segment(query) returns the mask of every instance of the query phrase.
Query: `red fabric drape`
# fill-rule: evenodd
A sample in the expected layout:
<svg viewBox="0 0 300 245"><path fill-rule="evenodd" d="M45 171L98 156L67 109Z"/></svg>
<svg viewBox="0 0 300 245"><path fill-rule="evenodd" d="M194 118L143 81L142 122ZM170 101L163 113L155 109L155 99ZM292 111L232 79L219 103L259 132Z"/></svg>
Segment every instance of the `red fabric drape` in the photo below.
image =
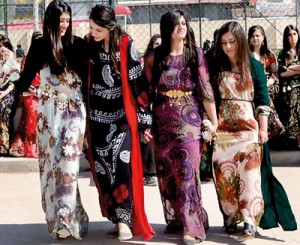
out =
<svg viewBox="0 0 300 245"><path fill-rule="evenodd" d="M128 79L127 57L128 47L128 36L124 35L120 43L119 48L120 46L121 74L122 87L126 117L130 129L132 141L131 144L131 166L132 180L133 202L133 214L132 218L133 226L133 236L142 235L143 240L150 240L155 234L154 230L148 222L144 209L143 168L140 146L140 139L138 129L138 123L137 116L136 103L131 91Z"/></svg>

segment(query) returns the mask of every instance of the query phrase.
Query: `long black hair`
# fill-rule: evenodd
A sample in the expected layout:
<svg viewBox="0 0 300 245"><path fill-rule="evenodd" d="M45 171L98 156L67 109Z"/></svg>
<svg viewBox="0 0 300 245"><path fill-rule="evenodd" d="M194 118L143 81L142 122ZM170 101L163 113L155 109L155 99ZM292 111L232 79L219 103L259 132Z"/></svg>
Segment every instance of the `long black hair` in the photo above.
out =
<svg viewBox="0 0 300 245"><path fill-rule="evenodd" d="M285 27L283 37L283 50L284 52L288 52L291 48L289 41L289 35L290 31L294 30L295 31L298 33L298 40L296 46L296 51L299 52L300 42L299 31L297 27L293 25L289 25Z"/></svg>
<svg viewBox="0 0 300 245"><path fill-rule="evenodd" d="M160 24L160 32L162 40L161 45L156 48L155 55L153 70L153 79L152 83L155 88L160 78L162 71L168 69L168 57L171 51L171 37L176 25L178 25L182 16L185 20L187 29L187 33L184 42L184 47L183 51L184 59L184 64L190 67L197 66L197 53L195 39L193 31L189 24L188 19L184 12L178 9L172 9L167 12L161 17Z"/></svg>
<svg viewBox="0 0 300 245"><path fill-rule="evenodd" d="M60 74L65 71L68 67L66 58L63 51L63 47L73 43L72 28L72 12L71 8L67 3L62 0L53 0L48 6L45 12L43 31L43 35L47 40L49 48L52 52L49 58L50 58L49 62L51 73L56 74ZM60 33L60 16L64 13L68 13L70 16L70 20L68 28L63 38Z"/></svg>
<svg viewBox="0 0 300 245"><path fill-rule="evenodd" d="M117 60L116 57L116 52L119 51L119 43L123 34L127 34L125 33L117 22L115 11L110 7L104 5L96 4L92 9L90 14L89 19L95 22L95 24L108 29L110 30L110 34L109 53L111 58L112 64L112 68L115 74L119 77L120 77L120 73ZM89 42L91 42L91 46L93 46L93 39ZM99 48L104 48L102 44ZM104 42L102 39L99 43ZM90 51L93 53L93 54L97 52Z"/></svg>
<svg viewBox="0 0 300 245"><path fill-rule="evenodd" d="M264 30L262 26L258 25L253 25L255 26L251 26L248 31L248 42L251 52L255 51L254 50L254 48L252 44L251 43L250 39L252 38L253 34L256 30L260 31L260 32L264 38L262 44L261 43L260 54L262 56L271 54L270 53L270 48L269 50L268 45L266 35Z"/></svg>

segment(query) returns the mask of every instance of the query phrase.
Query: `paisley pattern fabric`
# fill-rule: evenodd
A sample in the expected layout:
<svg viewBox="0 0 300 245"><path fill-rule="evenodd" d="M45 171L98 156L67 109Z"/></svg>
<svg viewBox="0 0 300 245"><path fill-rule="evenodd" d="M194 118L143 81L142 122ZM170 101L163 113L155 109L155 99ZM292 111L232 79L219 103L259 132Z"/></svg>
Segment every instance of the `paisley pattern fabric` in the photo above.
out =
<svg viewBox="0 0 300 245"><path fill-rule="evenodd" d="M86 111L82 100L81 85L81 81L77 74L71 72L56 76L50 74L50 68L47 66L40 71L41 82L39 99L37 113L38 148L42 198L42 206L45 213L49 231L53 237L57 238L57 229L62 225L67 229L74 238L79 239L87 232L88 226L88 217L82 205L78 187L79 159L83 145L85 129Z"/></svg>
<svg viewBox="0 0 300 245"><path fill-rule="evenodd" d="M250 75L246 82L240 83L240 74L226 71L220 74L219 88L221 99L219 110L219 122L217 139L216 139L212 157L215 175L215 183L219 201L223 212L226 218L227 225L236 224L243 221L256 227L259 223L261 217L263 213L264 206L261 189L261 176L260 172L261 158L261 147L258 141L258 123L255 119L252 104L254 93L253 83Z"/></svg>
<svg viewBox="0 0 300 245"><path fill-rule="evenodd" d="M198 53L198 73L199 81L192 81L191 70L184 65L183 55L175 56L169 56L169 69L162 72L161 76L156 88L158 92L154 101L153 110L153 130L155 142L155 153L158 182L162 200L165 219L168 226L183 227L187 229L192 235L204 240L206 237L205 230L208 229L208 218L202 204L201 187L199 171L199 167L201 154L200 149L201 125L201 113L199 109L199 105L203 100L210 101L214 101L213 93L209 81L206 59L204 59L203 52L199 48ZM170 90L193 91L193 93L177 98L172 98L162 95L161 92L166 92Z"/></svg>
<svg viewBox="0 0 300 245"><path fill-rule="evenodd" d="M90 69L89 113L91 146L95 168L94 179L99 192L102 215L110 220L114 223L123 222L132 225L133 200L131 173L131 135L125 113L121 77L114 73L110 55L101 48L101 44L91 40L90 45L92 50L91 54L92 58ZM131 38L129 38L128 55L128 80L135 98L140 94L143 89L142 70L140 63L139 55L136 49L135 44ZM145 115L139 122L142 129L142 124L150 126L152 120L150 116ZM120 52L116 51L116 58L120 68ZM137 102L143 101L140 97ZM137 103L138 106L142 106Z"/></svg>

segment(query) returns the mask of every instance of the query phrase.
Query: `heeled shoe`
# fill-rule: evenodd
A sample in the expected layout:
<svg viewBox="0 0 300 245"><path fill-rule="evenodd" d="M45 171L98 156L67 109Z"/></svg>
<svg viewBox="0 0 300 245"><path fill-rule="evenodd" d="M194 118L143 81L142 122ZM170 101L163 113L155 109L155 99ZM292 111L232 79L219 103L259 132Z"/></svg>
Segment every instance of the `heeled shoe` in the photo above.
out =
<svg viewBox="0 0 300 245"><path fill-rule="evenodd" d="M248 223L244 223L244 228L243 233L245 237L250 238L254 238L255 236L256 230L254 226Z"/></svg>

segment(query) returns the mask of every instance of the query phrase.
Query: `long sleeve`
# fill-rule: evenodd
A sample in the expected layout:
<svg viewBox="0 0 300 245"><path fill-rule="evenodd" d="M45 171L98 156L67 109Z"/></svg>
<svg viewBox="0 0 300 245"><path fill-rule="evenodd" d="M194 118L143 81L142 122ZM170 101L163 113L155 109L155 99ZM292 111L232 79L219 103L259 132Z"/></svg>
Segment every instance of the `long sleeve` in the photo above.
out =
<svg viewBox="0 0 300 245"><path fill-rule="evenodd" d="M131 87L134 97L136 98L138 110L138 120L140 129L142 130L147 127L151 127L152 122L152 118L149 112L149 104L147 92L148 88L148 84L143 74L143 71L141 66L139 54L136 48L136 46L132 39L129 39L128 52L128 71L129 83Z"/></svg>
<svg viewBox="0 0 300 245"><path fill-rule="evenodd" d="M15 89L19 92L23 92L27 90L30 86L37 73L38 73L45 63L46 59L45 48L45 39L42 37L31 44L26 59L25 65L23 71L21 72L20 79L14 83L15 87Z"/></svg>

